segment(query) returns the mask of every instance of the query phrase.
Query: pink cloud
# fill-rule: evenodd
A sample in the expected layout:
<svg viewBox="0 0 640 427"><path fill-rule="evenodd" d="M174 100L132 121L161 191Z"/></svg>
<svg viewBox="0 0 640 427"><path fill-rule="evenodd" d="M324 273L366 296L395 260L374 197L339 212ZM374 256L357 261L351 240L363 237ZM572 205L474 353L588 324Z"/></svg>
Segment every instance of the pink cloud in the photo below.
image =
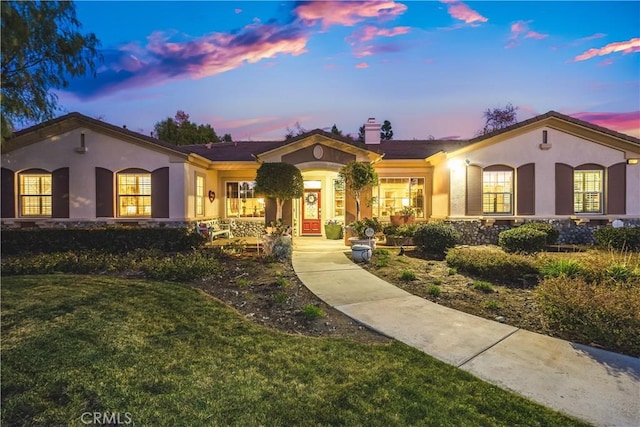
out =
<svg viewBox="0 0 640 427"><path fill-rule="evenodd" d="M613 64L614 62L615 61L611 58L607 58L597 64L599 66L608 66Z"/></svg>
<svg viewBox="0 0 640 427"><path fill-rule="evenodd" d="M235 8L237 9L234 9L235 14L239 14L243 12L243 10L239 8Z"/></svg>
<svg viewBox="0 0 640 427"><path fill-rule="evenodd" d="M506 48L511 48L515 47L519 45L522 39L530 38L538 40L544 39L548 37L548 34L544 34L534 31L529 28L529 24L533 21L524 21L520 20L522 21L517 21L511 24L510 31L509 41L505 47Z"/></svg>
<svg viewBox="0 0 640 427"><path fill-rule="evenodd" d="M487 22L488 18L485 17L470 8L464 3L457 0L440 0L447 5L447 9L449 14L454 18L463 21L468 24L471 24L475 22Z"/></svg>
<svg viewBox="0 0 640 427"><path fill-rule="evenodd" d="M588 50L582 54L575 57L572 61L576 62L581 61L593 58L593 57L606 55L617 52L621 52L624 54L635 53L640 52L640 38L634 38L627 41L610 43L601 48L593 48Z"/></svg>
<svg viewBox="0 0 640 427"><path fill-rule="evenodd" d="M362 62L355 65L355 68L360 69L365 69L369 67L368 63L364 62Z"/></svg>
<svg viewBox="0 0 640 427"><path fill-rule="evenodd" d="M376 37L393 37L399 35L407 34L410 30L410 27L404 26L400 26L387 29L388 28L379 28L372 25L366 25L353 32L350 36L346 38L352 44L360 43L373 40Z"/></svg>
<svg viewBox="0 0 640 427"><path fill-rule="evenodd" d="M339 1L313 1L301 5L295 8L295 12L300 19L310 24L321 23L323 29L336 25L352 26L369 18L388 18L402 14L407 10L407 6L391 1L337 2Z"/></svg>
<svg viewBox="0 0 640 427"><path fill-rule="evenodd" d="M255 63L267 59L272 59L280 55L290 55L297 56L307 52L306 47L309 36L299 25L280 26L275 24L265 24L255 23L246 26L237 33L213 33L196 39L185 41L172 41L170 35L160 32L152 33L147 39L147 44L143 46L130 44L117 50L105 52L105 66L100 68L96 79L76 79L67 90L83 99L106 95L110 95L119 90L165 83L174 79L185 78L197 79L218 74L241 67L244 63Z"/></svg>
<svg viewBox="0 0 640 427"><path fill-rule="evenodd" d="M581 112L570 115L576 118L627 134L640 137L640 110L622 113L604 112Z"/></svg>

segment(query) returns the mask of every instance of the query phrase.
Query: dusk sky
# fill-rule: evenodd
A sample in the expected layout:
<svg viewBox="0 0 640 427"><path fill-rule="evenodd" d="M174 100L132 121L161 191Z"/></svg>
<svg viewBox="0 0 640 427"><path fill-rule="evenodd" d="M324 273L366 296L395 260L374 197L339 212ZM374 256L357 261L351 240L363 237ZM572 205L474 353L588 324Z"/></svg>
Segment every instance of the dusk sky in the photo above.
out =
<svg viewBox="0 0 640 427"><path fill-rule="evenodd" d="M97 77L73 81L68 90L57 92L64 113L74 111L149 135L155 123L183 110L197 123L210 123L219 135L230 133L235 140L282 140L287 128L298 122L304 129L329 129L334 123L345 133L355 134L368 117L392 121L395 139L470 138L483 126L482 112L488 108L503 107L509 102L518 107L519 121L553 110L639 137L640 133L640 1L567 1L520 1L500 2L444 0L440 1L298 2L248 1L184 2L76 2L76 10L84 32L93 32L100 39L103 58Z"/></svg>

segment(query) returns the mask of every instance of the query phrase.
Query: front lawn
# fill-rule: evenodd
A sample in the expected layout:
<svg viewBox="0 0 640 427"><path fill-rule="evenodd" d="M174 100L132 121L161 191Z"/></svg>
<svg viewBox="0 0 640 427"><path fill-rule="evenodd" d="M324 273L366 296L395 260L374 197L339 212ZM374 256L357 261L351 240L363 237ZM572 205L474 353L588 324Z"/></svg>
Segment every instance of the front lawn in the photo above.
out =
<svg viewBox="0 0 640 427"><path fill-rule="evenodd" d="M245 425L406 425L563 426L583 424L488 384L400 343L364 344L342 339L314 338L288 335L253 324L234 311L192 287L172 283L93 276L46 275L2 277L2 425L82 425L81 414L88 412L114 413L129 414L134 425Z"/></svg>

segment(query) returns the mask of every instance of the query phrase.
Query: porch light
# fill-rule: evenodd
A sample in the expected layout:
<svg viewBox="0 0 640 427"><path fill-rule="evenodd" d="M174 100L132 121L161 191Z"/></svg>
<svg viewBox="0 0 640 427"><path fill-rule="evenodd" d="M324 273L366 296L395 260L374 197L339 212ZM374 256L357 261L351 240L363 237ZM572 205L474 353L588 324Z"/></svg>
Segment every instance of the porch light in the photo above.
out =
<svg viewBox="0 0 640 427"><path fill-rule="evenodd" d="M409 198L403 198L402 201L402 206L405 207L409 206L410 205L410 201Z"/></svg>
<svg viewBox="0 0 640 427"><path fill-rule="evenodd" d="M631 159L629 159L627 160L627 164L632 165L638 164L639 163L639 159L635 158Z"/></svg>

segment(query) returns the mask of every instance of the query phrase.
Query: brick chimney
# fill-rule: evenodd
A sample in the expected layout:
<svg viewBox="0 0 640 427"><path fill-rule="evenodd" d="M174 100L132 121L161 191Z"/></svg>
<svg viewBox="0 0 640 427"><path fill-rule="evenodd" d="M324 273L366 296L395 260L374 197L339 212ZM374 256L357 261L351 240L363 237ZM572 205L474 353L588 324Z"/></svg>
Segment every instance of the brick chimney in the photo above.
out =
<svg viewBox="0 0 640 427"><path fill-rule="evenodd" d="M365 124L365 144L380 144L380 137L381 125L376 122L375 118L369 118Z"/></svg>

